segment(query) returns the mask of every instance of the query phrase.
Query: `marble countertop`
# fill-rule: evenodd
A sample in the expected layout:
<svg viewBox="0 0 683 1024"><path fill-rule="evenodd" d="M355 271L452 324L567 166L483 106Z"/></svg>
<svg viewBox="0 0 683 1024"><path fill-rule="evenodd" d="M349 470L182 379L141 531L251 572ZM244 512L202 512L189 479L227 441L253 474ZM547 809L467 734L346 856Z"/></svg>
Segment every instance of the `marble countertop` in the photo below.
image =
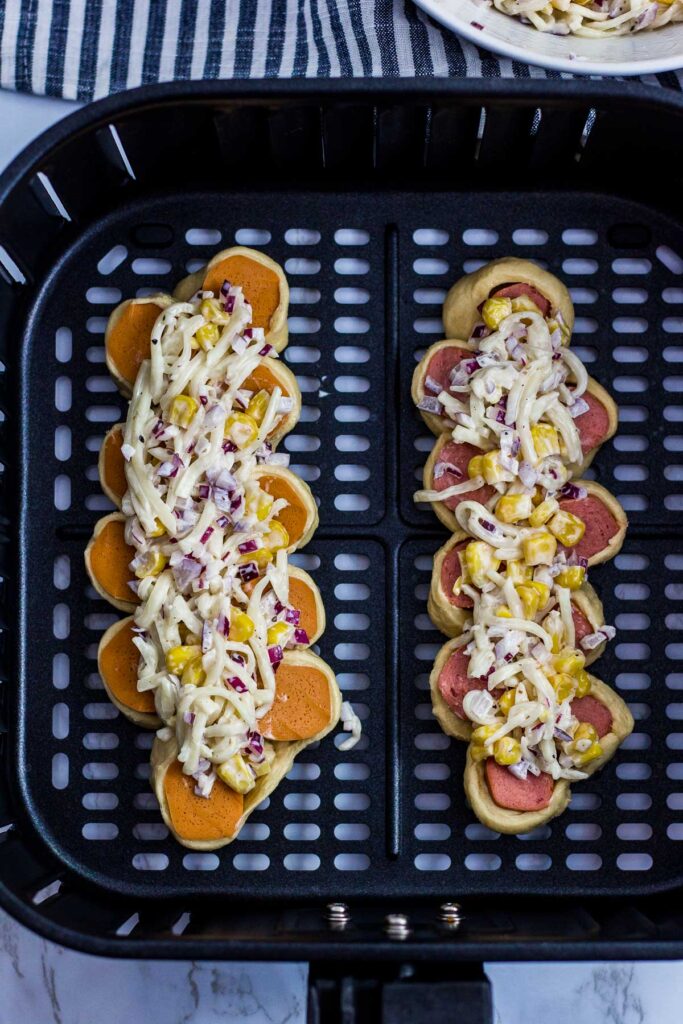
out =
<svg viewBox="0 0 683 1024"><path fill-rule="evenodd" d="M30 933L0 910L0 1024L13 1024L25 1020L34 1024L118 1024L122 1021L140 1022L143 1006L145 1024L218 1024L222 1022L253 1024L305 1024L307 965L200 962L135 962L94 958L56 946ZM486 969L492 981L497 1024L523 1024L530 1019L565 1024L676 1024L681 1018L678 994L683 988L683 963L595 963L591 964L489 964ZM41 131L76 108L75 104L0 91L0 170Z"/></svg>

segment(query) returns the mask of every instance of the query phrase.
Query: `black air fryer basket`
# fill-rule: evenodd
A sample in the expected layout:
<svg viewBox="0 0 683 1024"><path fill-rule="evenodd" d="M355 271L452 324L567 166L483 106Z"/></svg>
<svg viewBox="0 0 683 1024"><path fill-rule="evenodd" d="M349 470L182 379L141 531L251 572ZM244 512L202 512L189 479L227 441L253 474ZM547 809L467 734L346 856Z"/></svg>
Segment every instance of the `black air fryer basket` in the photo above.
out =
<svg viewBox="0 0 683 1024"><path fill-rule="evenodd" d="M526 958L680 957L683 953L683 747L680 657L683 652L683 400L683 103L680 96L623 83L421 81L408 83L207 83L147 88L102 101L70 117L31 145L0 179L2 363L2 572L3 624L0 751L5 771L0 798L0 897L9 911L45 936L87 951L126 956L287 958L388 964ZM305 402L300 425L284 445L319 499L321 526L299 562L315 572L330 624L319 646L363 720L364 741L345 755L332 738L302 755L288 778L230 846L216 854L192 854L169 839L147 784L149 741L109 705L96 673L96 644L113 615L86 582L82 553L96 519L109 507L98 486L96 463L101 437L125 409L104 367L103 333L108 313L121 298L164 288L235 241L263 248L285 267L292 289L291 340L284 358L298 375ZM637 729L605 771L579 786L567 814L527 837L500 837L478 824L465 806L461 779L465 747L447 739L431 716L426 676L441 639L426 616L431 557L445 536L431 514L414 506L411 498L432 439L411 407L409 384L416 357L441 335L440 309L446 287L461 274L506 253L536 259L570 284L577 312L575 349L622 407L619 434L596 459L593 474L620 498L632 522L623 552L591 576L619 633L598 670L630 703Z"/></svg>

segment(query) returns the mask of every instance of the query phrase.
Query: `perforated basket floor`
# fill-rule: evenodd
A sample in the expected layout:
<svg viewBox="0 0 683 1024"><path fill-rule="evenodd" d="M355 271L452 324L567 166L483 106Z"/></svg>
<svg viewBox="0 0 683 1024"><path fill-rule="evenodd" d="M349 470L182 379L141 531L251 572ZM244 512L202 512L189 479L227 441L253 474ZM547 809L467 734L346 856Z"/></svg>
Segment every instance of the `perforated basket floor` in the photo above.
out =
<svg viewBox="0 0 683 1024"><path fill-rule="evenodd" d="M144 895L233 894L251 898L543 893L622 894L680 885L683 830L683 732L679 732L683 614L682 457L683 276L683 230L649 209L604 195L317 194L183 194L127 206L92 227L64 257L37 297L24 342L22 370L23 461L22 584L20 675L19 779L28 812L45 840L76 872L112 890ZM319 500L321 525L311 545L294 560L312 571L323 593L330 625L319 646L363 721L363 742L344 755L332 737L302 755L288 778L253 816L236 842L215 854L189 853L168 837L146 779L150 737L127 723L107 701L96 671L96 642L115 616L86 583L82 552L96 519L109 508L97 482L97 454L104 431L125 412L104 365L103 333L108 313L121 298L171 286L219 248L237 242L260 246L285 266L292 290L290 344L284 356L298 377L305 403L300 423L283 445ZM443 735L431 716L427 676L441 639L425 615L432 555L444 538L431 514L411 503L432 440L410 404L410 376L423 349L441 336L440 307L447 286L463 272L508 252L537 259L569 283L577 309L575 348L621 405L620 433L596 460L594 474L621 499L633 522L622 555L591 574L619 637L596 668L631 704L637 728L610 766L576 790L570 810L553 824L522 838L497 836L478 824L465 805L461 779L465 747Z"/></svg>

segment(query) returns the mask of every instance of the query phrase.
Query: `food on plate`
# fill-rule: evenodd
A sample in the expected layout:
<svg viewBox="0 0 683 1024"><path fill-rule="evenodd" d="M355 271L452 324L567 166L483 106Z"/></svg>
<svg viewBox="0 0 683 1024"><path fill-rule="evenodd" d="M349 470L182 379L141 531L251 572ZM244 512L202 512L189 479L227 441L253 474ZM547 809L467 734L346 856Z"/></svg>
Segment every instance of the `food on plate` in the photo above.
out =
<svg viewBox="0 0 683 1024"><path fill-rule="evenodd" d="M205 267L180 281L174 291L174 298L185 301L199 291L212 291L217 297L226 280L241 288L252 309L251 326L264 332L265 339L277 352L281 352L287 344L287 316L289 300L289 287L282 268L273 260L261 252L241 246L236 246L217 253Z"/></svg>
<svg viewBox="0 0 683 1024"><path fill-rule="evenodd" d="M558 35L573 35L597 39L636 33L641 31L657 29L683 20L683 0L662 0L656 3L649 0L589 0L585 3L580 3L575 0L555 0L550 4L543 4L537 0L493 0L495 7L503 13L514 17L542 32Z"/></svg>
<svg viewBox="0 0 683 1024"><path fill-rule="evenodd" d="M607 762L633 728L632 716L620 696L587 671L616 631L605 623L602 604L587 578L587 569L614 556L622 547L628 520L618 501L600 484L575 478L616 429L616 407L605 391L588 378L580 361L569 349L570 336L564 325L572 321L566 291L549 274L525 272L519 261L500 260L452 287L447 304L450 321L476 334L476 340L437 343L426 353L413 378L413 398L437 438L424 470L424 488L414 499L429 502L452 534L435 555L428 604L431 621L451 639L439 650L429 679L434 715L446 733L469 743L464 781L468 802L484 825L501 832L523 833L561 813L569 803L571 783L582 781ZM484 318L468 326L466 316ZM512 301L525 303L512 311Z"/></svg>
<svg viewBox="0 0 683 1024"><path fill-rule="evenodd" d="M567 339L574 327L574 309L568 290L560 280L534 263L514 257L506 257L491 262L458 280L447 293L443 309L443 320L447 339L481 340L496 329L500 320L511 313L532 311L539 314L553 331L557 328Z"/></svg>
<svg viewBox="0 0 683 1024"><path fill-rule="evenodd" d="M98 458L102 487L119 510L99 520L86 550L86 567L95 590L118 609L132 613L106 630L98 649L98 665L106 691L118 709L138 725L158 730L152 753L152 781L165 821L181 843L196 849L216 849L235 838L251 810L278 784L301 749L329 732L341 717L349 736L342 750L357 742L360 724L349 705L343 705L332 669L309 650L325 629L325 614L318 588L306 572L289 563L288 556L309 541L318 523L317 506L308 486L288 468L289 457L275 451L276 444L298 420L301 398L293 375L277 358L276 347L287 343L280 321L287 308L287 284L277 265L254 251L240 249L221 254L208 264L195 291L177 299L157 297L140 312L134 304L121 303L109 322L107 359L120 385L132 394L126 422L110 428Z"/></svg>

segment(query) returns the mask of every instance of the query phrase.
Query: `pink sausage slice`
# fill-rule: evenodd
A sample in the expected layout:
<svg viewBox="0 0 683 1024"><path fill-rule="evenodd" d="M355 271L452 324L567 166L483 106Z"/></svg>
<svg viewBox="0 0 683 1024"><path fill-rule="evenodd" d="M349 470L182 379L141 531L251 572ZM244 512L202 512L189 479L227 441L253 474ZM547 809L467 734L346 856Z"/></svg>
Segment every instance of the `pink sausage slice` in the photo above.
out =
<svg viewBox="0 0 683 1024"><path fill-rule="evenodd" d="M466 718L463 708L463 700L465 695L472 690L487 690L487 682L485 678L468 678L467 673L469 658L462 648L454 650L443 667L439 676L438 683L439 691L446 702L455 715L464 720Z"/></svg>
<svg viewBox="0 0 683 1024"><path fill-rule="evenodd" d="M468 443L457 443L451 441L442 448L434 468L441 463L449 463L461 471L461 476L447 470L440 478L434 478L433 483L434 489L440 492L451 486L463 482L468 479L467 468L470 460L475 456L481 454L480 450ZM467 499L485 503L496 492L492 486L485 484L481 488L448 498L444 503L448 509L454 510L461 501Z"/></svg>
<svg viewBox="0 0 683 1024"><path fill-rule="evenodd" d="M572 617L574 625L576 645L578 645L583 638L595 631L593 627L587 618L579 608L574 604L572 604Z"/></svg>
<svg viewBox="0 0 683 1024"><path fill-rule="evenodd" d="M593 725L600 739L611 731L613 722L612 714L604 704L590 694L580 698L575 698L571 703L572 714L581 722Z"/></svg>
<svg viewBox="0 0 683 1024"><path fill-rule="evenodd" d="M472 608L473 600L464 594L455 595L452 590L456 581L462 574L462 566L460 554L470 541L466 540L451 549L443 559L441 571L441 586L448 601L456 607L465 608Z"/></svg>
<svg viewBox="0 0 683 1024"><path fill-rule="evenodd" d="M608 413L605 407L595 396L587 392L582 396L590 408L574 420L575 424L579 433L582 451L585 454L601 444L607 437L609 430L609 420Z"/></svg>
<svg viewBox="0 0 683 1024"><path fill-rule="evenodd" d="M542 772L538 777L530 774L523 780L516 777L504 766L498 765L494 758L490 757L485 761L486 778L492 798L499 807L520 812L536 811L548 806L552 797L554 783L550 775Z"/></svg>
<svg viewBox="0 0 683 1024"><path fill-rule="evenodd" d="M573 549L579 557L589 558L606 547L609 542L619 531L619 525L610 511L598 497L589 494L586 498L572 499L561 499L560 504L562 509L575 515L582 519L587 527L581 540Z"/></svg>
<svg viewBox="0 0 683 1024"><path fill-rule="evenodd" d="M550 302L539 292L531 285L523 283L513 283L501 287L492 291L490 296L501 297L517 298L524 295L530 298L537 306L543 316L547 317L550 311Z"/></svg>
<svg viewBox="0 0 683 1024"><path fill-rule="evenodd" d="M427 376L432 378L441 385L442 390L448 390L450 383L450 374L453 368L459 364L462 360L468 357L473 358L471 351L453 345L448 347L444 347L434 354L427 367Z"/></svg>

